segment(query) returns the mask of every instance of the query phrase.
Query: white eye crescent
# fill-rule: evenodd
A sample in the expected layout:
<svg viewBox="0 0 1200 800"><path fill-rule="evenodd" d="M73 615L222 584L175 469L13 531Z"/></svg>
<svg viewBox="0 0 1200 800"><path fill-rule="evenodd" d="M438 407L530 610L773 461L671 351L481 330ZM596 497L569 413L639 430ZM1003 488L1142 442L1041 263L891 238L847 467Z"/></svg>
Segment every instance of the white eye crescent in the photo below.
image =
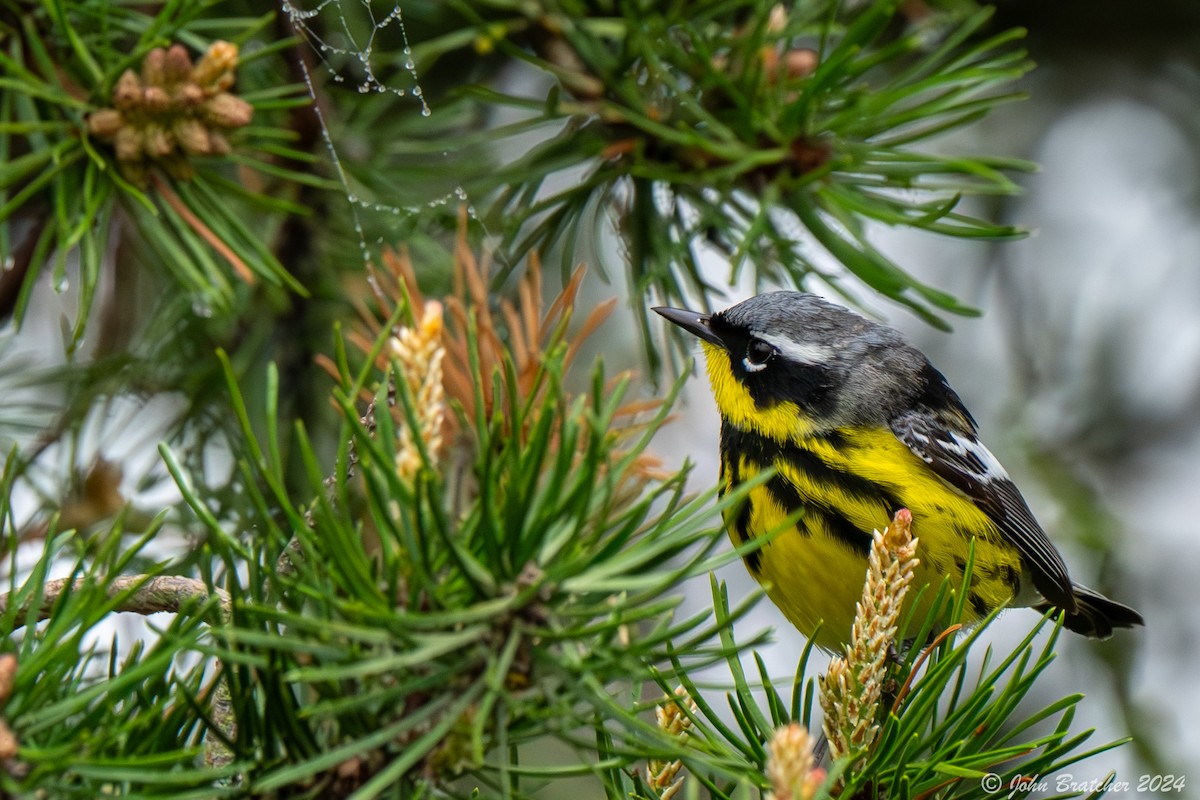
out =
<svg viewBox="0 0 1200 800"><path fill-rule="evenodd" d="M751 340L748 346L746 355L743 359L743 365L748 372L757 372L765 369L768 363L778 350L768 342L756 338Z"/></svg>

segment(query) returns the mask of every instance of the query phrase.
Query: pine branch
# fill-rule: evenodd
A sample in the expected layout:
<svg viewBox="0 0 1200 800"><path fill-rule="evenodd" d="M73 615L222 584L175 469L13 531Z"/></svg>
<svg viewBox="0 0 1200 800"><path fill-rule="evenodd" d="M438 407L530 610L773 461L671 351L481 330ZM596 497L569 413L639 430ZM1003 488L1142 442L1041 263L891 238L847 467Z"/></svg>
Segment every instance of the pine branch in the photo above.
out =
<svg viewBox="0 0 1200 800"><path fill-rule="evenodd" d="M1053 660L1057 628L1038 651L1033 642L1049 621L1044 617L1012 652L994 664L988 653L977 676L967 660L998 612L958 642L953 635L962 627L951 623L927 648L910 648L903 660L886 657L914 628L896 627L885 607L863 600L854 624L859 631L891 631L891 636L871 637L869 652L852 650L848 667L838 667L836 658L818 689L815 678L802 683L810 652L802 653L789 699L780 692L757 656L758 675L750 678L740 662L746 653L725 629L726 654L733 682L724 695L736 723L729 725L712 692L703 691L689 678L687 663L676 658L672 672L659 678L660 687L679 679L696 712L687 714L690 724L684 748L666 751L685 766L675 774L695 779L715 798L742 798L747 787L771 791L775 797L802 800L825 797L896 796L921 797L943 796L985 798L1000 790L1015 797L1029 797L1038 790L1028 775L1058 775L1076 762L1123 744L1119 741L1084 750L1092 731L1071 735L1070 726L1081 695L1070 695L1022 717L1021 702ZM817 694L826 710L825 724L837 755L826 769L817 765L812 741L806 734L818 725L812 711ZM955 596L943 586L926 619L917 621L920 641L960 613ZM654 791L635 778L608 796L657 797ZM868 571L863 597L879 597L884 571ZM729 611L725 587L714 584L714 605L719 620ZM651 749L651 739L630 731L625 743L628 750ZM838 669L856 676L871 670L871 680L829 680ZM879 686L900 686L891 703L879 703ZM1057 717L1057 725L1049 734L1031 734L1038 724ZM601 756L614 757L621 749L614 744L601 750ZM886 665L886 676L873 672Z"/></svg>
<svg viewBox="0 0 1200 800"><path fill-rule="evenodd" d="M235 415L245 432L238 486L257 509L252 539L212 513L202 485L192 485L167 449L167 461L207 533L199 573L223 576L224 592L210 580L117 577L129 557L111 534L89 578L47 582L37 572L0 610L3 619L35 618L57 597L39 653L75 671L48 698L18 685L19 712L6 717L19 742L45 726L69 724L87 708L128 708L130 716L104 742L112 756L93 750L61 780L111 780L105 757L150 764L159 749L128 751L122 725L150 725L176 743L203 731L204 766L184 769L180 786L223 784L232 791L277 797L300 789L332 796L425 792L456 798L462 785L523 798L522 779L564 774L571 769L522 761L524 749L552 737L578 753L580 774L600 773L609 796L658 798L694 783L720 799L760 790L803 800L834 794L959 791L967 797L993 771L1022 797L1017 774L1050 774L1082 756L1087 735L1069 732L1076 695L1020 718L1018 704L1053 660L1053 636L1039 654L1032 645L1040 624L1012 654L971 679L966 657L986 628L895 662L875 657L913 630L927 642L962 602L944 587L928 619L896 623L903 563L879 556L855 625L873 660L842 687L841 707L858 711L826 774L804 757L793 723L814 731L815 684L802 684L808 652L801 659L789 698L756 659L757 676L741 666L754 643L736 640L732 625L757 598L733 606L715 581L713 613L676 619L678 583L741 556L761 542L713 555L724 534L709 524L710 514L742 501L740 492L722 499L683 496L684 473L663 475L646 467L645 446L670 405L653 406L649 422L624 408L625 383L610 384L599 372L578 396L563 388L570 300L548 304L564 316L548 328L533 287L524 312L486 314L466 296L410 299L402 268L379 286L380 312L365 321L361 365L355 369L344 346L330 363L348 436L330 473L301 434L297 444L308 470L313 502L297 506L281 480L280 433L269 426L261 445L227 362ZM187 614L173 620L162 655L132 659L83 694L71 619L94 608L88 626L115 609L177 610L204 599L222 606L221 617L202 642ZM456 401L455 426L438 429L437 392L423 383L438 352L462 344L468 356L471 411ZM203 667L166 682L177 641L221 664L220 686L203 690ZM645 720L644 683L687 693L657 724ZM692 678L697 668L726 662L735 681L722 703ZM288 575L255 567L273 563L294 536L303 555ZM462 302L466 326L428 324L438 310ZM163 717L164 692L134 682L134 676L172 688L180 711ZM490 394L482 392L484 341L494 341ZM123 773L124 786L147 791L153 777ZM1056 717L1053 733L1029 736L1035 723ZM13 787L36 775L22 767L7 775ZM46 766L58 757L34 752L22 761ZM358 409L369 384L373 424ZM879 702L884 685L902 686L891 703ZM133 684L146 698L114 703ZM161 756L178 765L186 756L176 748ZM718 710L724 702L733 712L733 725Z"/></svg>
<svg viewBox="0 0 1200 800"><path fill-rule="evenodd" d="M897 620L905 560L876 555L850 657L836 699L805 677L811 644L789 682L772 675L754 648L767 638L734 629L760 595L731 599L711 571L761 548L761 540L729 549L715 520L751 492L686 494L687 470L665 471L648 448L679 387L658 398L580 356L618 299L579 310L583 271L564 270L558 296L547 297L535 252L553 245L575 266L600 223L615 219L626 244L635 310L649 293L710 297L723 288L698 267L715 253L759 283L825 281L848 294L847 276L927 317L971 310L909 275L871 242L878 223L967 238L1015 237L1020 231L963 213L965 195L1013 193L1019 160L933 154L926 142L1019 97L1004 87L1028 67L1015 31L990 31L988 13L963 4L916 19L893 0L846 4L823 0L769 9L749 0L649 9L645 3L455 2L428 11L429 35L408 52L378 36L370 4L332 3L304 32L371 33L371 54L327 51L333 76L413 58L420 74L453 60L452 97L430 77L431 117L395 112L394 93L340 94L312 82L330 137L372 144L344 161L346 185L321 177L279 117L304 101L278 61L293 42L269 41L242 48L234 100L230 40L249 45L268 17L210 17L210 5L36 4L12 24L18 43L0 54L0 240L15 256L15 272L0 276L0 298L20 319L37 276L78 262L81 309L69 336L78 345L107 264L162 266L163 310L135 335L185 379L189 431L159 446L184 501L132 534L119 474L99 501L55 517L50 501L27 523L15 510L31 464L14 450L0 479L0 525L13 568L0 608L7 650L0 657L0 793L13 796L528 797L561 776L588 776L609 798L734 798L981 797L990 772L1017 798L1029 792L1019 775L1050 774L1094 752L1071 726L1079 694L1039 707L1028 700L1055 657L1045 619L1015 649L967 670L991 619L965 636L952 622L968 593L941 587L927 619ZM326 397L341 429L328 437L280 411L300 382L250 347L281 311L312 289L347 300L359 316L320 362L336 384ZM400 215L413 236L346 285L318 281L303 287L278 255L279 222L327 192L316 223L286 252L326 254L343 232L354 258ZM100 398L178 387L127 367L142 357L122 344L117 355L70 374L79 386L36 455L81 432ZM467 83L517 60L553 79L545 96ZM159 616L147 642L96 644L101 624L117 611ZM463 191L475 204L448 253L430 226ZM680 616L680 584L709 575L713 608ZM169 520L182 545L166 563L144 550ZM812 739L824 704L836 759L820 765ZM233 454L232 475L208 476L201 441ZM471 247L478 232L504 241L496 265ZM497 141L534 134L539 142L500 159ZM43 554L25 571L22 530L42 539ZM716 663L732 675L729 687L704 685L699 671ZM485 124L500 107L525 116L495 131ZM548 740L570 753L566 764L541 760ZM207 117L183 113L194 86ZM907 639L934 644L888 658ZM217 334L193 335L207 313Z"/></svg>
<svg viewBox="0 0 1200 800"><path fill-rule="evenodd" d="M211 597L217 597L222 618L228 619L232 603L228 594L220 589L212 589L200 580L178 576L131 575L118 577L105 584L104 589L108 598L118 601L112 610L117 613L132 613L147 615L164 612L177 613L186 608ZM27 601L17 605L15 615L19 626L40 622L50 617L61 595L65 592L77 590L92 578L50 580L42 585L40 602L37 612L31 615L31 606ZM0 616L9 611L10 594L0 594Z"/></svg>
<svg viewBox="0 0 1200 800"><path fill-rule="evenodd" d="M113 5L94 9L70 3L53 9L35 5L19 17L23 46L0 55L7 99L0 106L0 148L8 163L0 175L0 244L20 234L18 272L6 274L0 292L0 318L23 318L35 280L50 267L58 285L66 281L67 255L77 258L81 302L71 335L73 347L85 333L100 276L111 268L112 247L125 235L154 254L183 290L196 294L210 309L233 309L233 285L209 252L217 252L240 281L261 281L304 295L306 290L257 239L271 228L269 216L305 211L286 199L287 191L254 191L222 175L233 158L253 164L286 185L314 182L311 175L268 163L287 130L249 124L256 110L269 114L281 104L275 97L262 101L252 89L264 74L241 75L241 93L233 89L240 48L229 41L200 39L190 30L206 7L202 4L165 8L158 15L130 6ZM261 24L257 18L224 19L227 36L247 36ZM206 45L204 54L193 64L188 47L177 41L168 48L153 45L169 36ZM242 212L250 201L267 225ZM253 161L245 153L256 149L268 151L264 159ZM294 162L304 154L289 152Z"/></svg>
<svg viewBox="0 0 1200 800"><path fill-rule="evenodd" d="M964 214L961 201L970 194L1012 194L1020 189L1007 174L1032 166L1011 158L945 155L924 147L937 135L976 122L989 111L1023 96L1004 89L1031 66L1016 44L1023 32L989 30L991 11L966 2L908 16L908 6L889 0L850 5L820 1L765 7L755 2L691 4L685 14L670 8L649 12L638 2L618 2L602 10L551 0L495 8L462 0L452 5L467 23L462 29L414 48L424 68L473 46L478 53L496 52L544 71L552 85L544 97L480 85L454 100L517 112L523 120L482 139L473 127L450 139L456 161L469 165L492 158L489 167L464 169L462 183L485 211L483 221L508 244L501 281L526 253L561 247L568 260L578 258L577 244L614 218L625 243L630 286L651 290L666 304L707 302L738 275L749 271L755 286L777 283L801 287L816 279L854 299L848 276L942 327L940 312L976 313L948 294L917 280L870 242L874 225L904 226L955 237L1007 239L1024 235L1020 229ZM540 129L557 131L509 161L492 157L497 137L525 137ZM729 264L729 281L713 281L700 268L717 255ZM445 129L429 132L439 149L447 146ZM416 141L402 159L414 159L425 143ZM402 173L410 161L397 159L394 167Z"/></svg>

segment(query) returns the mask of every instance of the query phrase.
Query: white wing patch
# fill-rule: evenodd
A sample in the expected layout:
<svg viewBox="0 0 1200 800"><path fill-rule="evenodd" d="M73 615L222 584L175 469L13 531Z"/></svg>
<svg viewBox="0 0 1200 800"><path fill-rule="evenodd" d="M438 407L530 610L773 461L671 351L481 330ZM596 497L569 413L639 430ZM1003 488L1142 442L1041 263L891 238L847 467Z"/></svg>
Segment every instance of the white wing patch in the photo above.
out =
<svg viewBox="0 0 1200 800"><path fill-rule="evenodd" d="M902 414L891 422L892 431L911 451L922 459L939 477L971 499L992 521L1033 568L1033 583L1043 596L1056 605L1072 611L1076 608L1070 579L1061 557L1035 519L1017 488L994 455L970 432L948 426L931 414L915 411Z"/></svg>
<svg viewBox="0 0 1200 800"><path fill-rule="evenodd" d="M942 446L960 456L962 463L972 466L973 477L984 483L990 483L1003 480L1010 480L1009 475L991 451L974 437L963 437L952 431L945 431L949 438L938 441Z"/></svg>

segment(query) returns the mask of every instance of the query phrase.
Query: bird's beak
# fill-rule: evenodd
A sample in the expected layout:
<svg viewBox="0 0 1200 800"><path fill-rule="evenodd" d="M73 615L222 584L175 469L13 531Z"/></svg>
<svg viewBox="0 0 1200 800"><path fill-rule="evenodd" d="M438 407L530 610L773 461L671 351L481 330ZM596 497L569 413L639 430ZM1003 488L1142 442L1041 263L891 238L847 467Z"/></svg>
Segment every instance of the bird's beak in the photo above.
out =
<svg viewBox="0 0 1200 800"><path fill-rule="evenodd" d="M651 309L666 319L703 340L718 346L724 347L724 343L710 327L711 316L693 311L664 307L655 307Z"/></svg>

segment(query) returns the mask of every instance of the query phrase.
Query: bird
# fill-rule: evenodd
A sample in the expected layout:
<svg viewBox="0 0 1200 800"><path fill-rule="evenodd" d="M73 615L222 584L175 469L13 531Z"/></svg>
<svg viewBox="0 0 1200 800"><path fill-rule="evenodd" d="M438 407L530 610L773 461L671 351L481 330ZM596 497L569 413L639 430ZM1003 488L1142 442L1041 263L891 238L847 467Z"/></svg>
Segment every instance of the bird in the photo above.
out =
<svg viewBox="0 0 1200 800"><path fill-rule="evenodd" d="M777 291L756 295L714 314L658 306L652 310L700 340L720 420L718 490L723 496L768 469L774 472L722 512L726 530L735 546L776 532L744 556L744 563L787 619L817 646L835 653L849 638L875 530L883 530L899 509L908 508L919 545L913 588L931 586L916 598L918 614L927 615L944 577L959 592L973 550L962 623L975 624L1001 606L1018 606L1061 611L1065 628L1089 637L1106 638L1116 629L1143 625L1139 612L1073 581L1063 560L1004 467L979 438L977 423L941 372L896 330L809 292Z"/></svg>

